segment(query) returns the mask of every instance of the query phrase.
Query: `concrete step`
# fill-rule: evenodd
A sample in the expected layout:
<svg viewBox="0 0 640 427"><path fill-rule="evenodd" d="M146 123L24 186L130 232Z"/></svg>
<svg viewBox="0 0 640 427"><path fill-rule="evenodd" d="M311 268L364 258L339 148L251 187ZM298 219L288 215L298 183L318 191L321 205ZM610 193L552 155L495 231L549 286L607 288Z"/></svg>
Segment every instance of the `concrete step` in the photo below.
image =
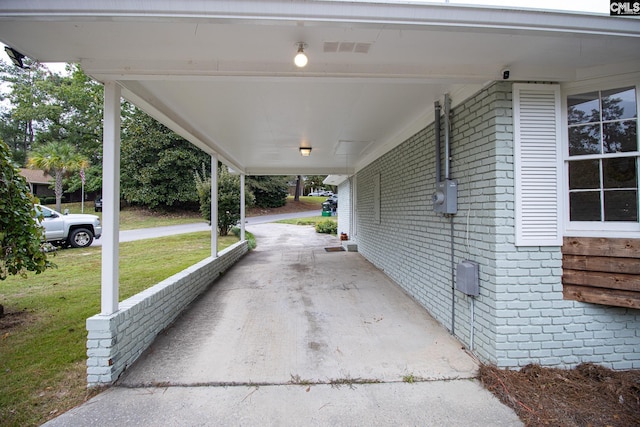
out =
<svg viewBox="0 0 640 427"><path fill-rule="evenodd" d="M342 246L346 251L351 252L356 252L358 251L357 244L356 242L350 241L342 241Z"/></svg>

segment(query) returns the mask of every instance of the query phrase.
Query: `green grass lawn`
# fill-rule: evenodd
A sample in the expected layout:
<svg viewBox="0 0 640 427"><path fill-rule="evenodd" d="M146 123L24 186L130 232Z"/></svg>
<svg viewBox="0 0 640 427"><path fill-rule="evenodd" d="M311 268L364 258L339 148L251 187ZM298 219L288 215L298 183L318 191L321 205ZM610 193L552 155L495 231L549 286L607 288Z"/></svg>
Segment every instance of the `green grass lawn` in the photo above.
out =
<svg viewBox="0 0 640 427"><path fill-rule="evenodd" d="M154 212L146 209L127 207L120 210L120 230L126 230L193 223L204 222L199 212ZM321 209L321 204L328 198L324 197L312 197L304 196L299 199L306 205L310 207L306 210L315 209ZM71 213L82 213L81 203L64 203L61 209L63 213L66 208ZM87 201L84 206L84 213L93 214L99 216L102 220L102 212L94 212L94 201ZM289 196L288 201L293 203L293 196ZM55 209L55 204L49 204L48 207ZM279 213L275 209L273 213Z"/></svg>
<svg viewBox="0 0 640 427"><path fill-rule="evenodd" d="M199 212L164 212L154 211L138 208L132 208L131 207L121 209L120 214L120 230L126 230L183 224L203 222L204 220ZM82 213L81 203L68 203L62 204L62 214L66 208L73 214ZM84 213L98 215L102 220L102 212L95 212L93 201L85 202L84 209ZM55 204L47 206L55 210Z"/></svg>
<svg viewBox="0 0 640 427"><path fill-rule="evenodd" d="M315 196L301 196L299 200L304 201L310 203L314 203L318 204L318 209L322 209L321 208L322 203L326 201L327 197L323 196L319 197ZM293 200L293 196L289 196L289 200Z"/></svg>
<svg viewBox="0 0 640 427"><path fill-rule="evenodd" d="M90 248L61 250L51 259L58 266L39 275L29 274L27 278L11 277L0 283L0 302L9 314L2 320L0 332L0 426L24 426L37 425L81 403L87 397L86 380L86 337L85 320L100 312L100 291L101 247ZM210 232L201 232L120 244L120 297L121 301L200 261L210 255ZM236 236L219 237L219 250L223 249L238 241ZM8 322L16 323L12 327Z"/></svg>
<svg viewBox="0 0 640 427"><path fill-rule="evenodd" d="M318 216L313 217L299 218L291 219L287 219L276 221L278 223L297 225L310 225L315 226L319 222L326 220L331 220L337 223L337 216L326 217Z"/></svg>

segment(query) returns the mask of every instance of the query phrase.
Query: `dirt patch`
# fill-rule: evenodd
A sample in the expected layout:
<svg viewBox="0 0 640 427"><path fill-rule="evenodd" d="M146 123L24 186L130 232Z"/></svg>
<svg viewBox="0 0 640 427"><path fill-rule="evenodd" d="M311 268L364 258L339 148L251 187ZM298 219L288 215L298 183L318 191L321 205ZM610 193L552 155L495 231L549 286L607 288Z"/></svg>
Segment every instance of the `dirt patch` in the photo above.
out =
<svg viewBox="0 0 640 427"><path fill-rule="evenodd" d="M503 370L490 366L483 365L480 369L480 379L484 386L505 404L513 408L523 422L528 426L604 426L619 427L640 426L640 370L622 371L615 371L596 365L587 363L570 370L541 367L537 365L527 365L519 371Z"/></svg>
<svg viewBox="0 0 640 427"><path fill-rule="evenodd" d="M322 207L321 203L301 200L297 202L292 200L288 200L285 206L277 208L251 208L247 210L246 217L252 217L266 215L270 215L290 213L309 211L316 210L320 211Z"/></svg>
<svg viewBox="0 0 640 427"><path fill-rule="evenodd" d="M0 319L0 335L3 335L20 326L29 323L34 318L34 314L29 311L25 310L17 311L9 311L6 306L4 314Z"/></svg>

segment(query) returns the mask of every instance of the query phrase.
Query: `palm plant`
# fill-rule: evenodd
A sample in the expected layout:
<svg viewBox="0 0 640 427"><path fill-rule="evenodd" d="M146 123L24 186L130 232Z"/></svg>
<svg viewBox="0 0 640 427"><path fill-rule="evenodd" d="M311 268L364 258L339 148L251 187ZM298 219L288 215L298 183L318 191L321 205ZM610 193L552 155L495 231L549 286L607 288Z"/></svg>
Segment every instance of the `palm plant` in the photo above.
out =
<svg viewBox="0 0 640 427"><path fill-rule="evenodd" d="M53 176L55 180L55 185L54 189L56 200L56 210L60 211L63 192L63 179L75 171L89 167L89 161L75 150L74 146L65 142L50 142L39 147L31 152L27 162L28 167L40 169Z"/></svg>

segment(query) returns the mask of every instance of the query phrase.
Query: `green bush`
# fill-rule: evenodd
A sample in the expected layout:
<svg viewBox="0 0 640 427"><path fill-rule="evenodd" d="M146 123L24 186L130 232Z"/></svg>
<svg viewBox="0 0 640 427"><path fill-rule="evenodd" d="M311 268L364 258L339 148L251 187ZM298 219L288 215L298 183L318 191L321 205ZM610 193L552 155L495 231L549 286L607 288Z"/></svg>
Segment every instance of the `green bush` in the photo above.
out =
<svg viewBox="0 0 640 427"><path fill-rule="evenodd" d="M245 230L245 237L248 243L248 247L250 251L256 248L257 244L255 238L255 236L251 233ZM235 235L235 236L239 238L240 236L240 227L236 226L235 226L231 229L231 233Z"/></svg>
<svg viewBox="0 0 640 427"><path fill-rule="evenodd" d="M48 259L41 242L43 238L43 230L36 219L36 212L34 208L34 197L30 192L25 178L20 175L19 170L13 163L9 146L0 139L0 276L0 280L4 280L9 276L15 275L26 276L27 270L38 274L54 266Z"/></svg>
<svg viewBox="0 0 640 427"><path fill-rule="evenodd" d="M337 235L337 222L328 219L317 223L315 227L316 231L316 232L321 233Z"/></svg>
<svg viewBox="0 0 640 427"><path fill-rule="evenodd" d="M218 203L217 216L218 214L217 226L220 236L226 236L231 229L240 219L240 176L229 172L228 167L219 162L218 167ZM200 202L200 210L204 219L211 224L211 177L206 175L206 171L203 165L202 176L197 171L194 174L196 189ZM245 191L245 204L250 205L254 199L252 193Z"/></svg>
<svg viewBox="0 0 640 427"><path fill-rule="evenodd" d="M47 205L54 205L56 201L55 196L46 196L39 198L40 202L40 204Z"/></svg>

